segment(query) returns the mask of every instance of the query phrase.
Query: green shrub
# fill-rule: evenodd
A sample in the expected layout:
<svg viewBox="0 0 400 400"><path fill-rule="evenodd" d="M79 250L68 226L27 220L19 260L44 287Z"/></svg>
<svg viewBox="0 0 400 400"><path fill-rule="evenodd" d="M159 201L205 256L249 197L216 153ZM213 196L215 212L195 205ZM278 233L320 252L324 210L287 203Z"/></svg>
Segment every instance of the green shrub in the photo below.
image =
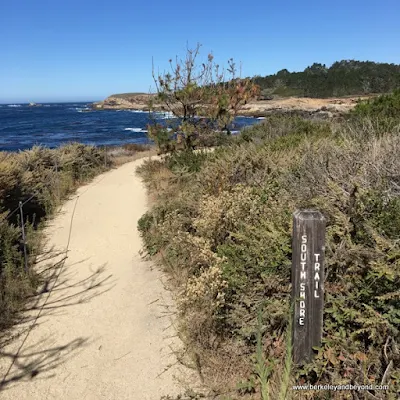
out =
<svg viewBox="0 0 400 400"><path fill-rule="evenodd" d="M397 132L400 132L400 89L397 89L391 94L379 96L379 97L358 103L349 115L349 118L360 124L365 124L365 119L380 135Z"/></svg>
<svg viewBox="0 0 400 400"><path fill-rule="evenodd" d="M393 93L386 95L382 95L376 98L367 100L362 102L359 102L356 106L352 111L353 114L368 117L393 118L399 120L400 118L400 89L398 89L393 91Z"/></svg>
<svg viewBox="0 0 400 400"><path fill-rule="evenodd" d="M202 165L209 156L209 153L202 151L194 152L185 150L180 152L175 153L167 157L167 167L176 174L179 171L184 171L189 173L198 172L200 171Z"/></svg>
<svg viewBox="0 0 400 400"><path fill-rule="evenodd" d="M241 143L252 142L256 144L260 144L272 146L279 150L283 150L295 147L301 142L305 140L317 140L325 137L329 137L333 135L331 123L323 121L306 120L297 116L278 115L270 116L259 124L244 128L241 133L236 139L236 143Z"/></svg>

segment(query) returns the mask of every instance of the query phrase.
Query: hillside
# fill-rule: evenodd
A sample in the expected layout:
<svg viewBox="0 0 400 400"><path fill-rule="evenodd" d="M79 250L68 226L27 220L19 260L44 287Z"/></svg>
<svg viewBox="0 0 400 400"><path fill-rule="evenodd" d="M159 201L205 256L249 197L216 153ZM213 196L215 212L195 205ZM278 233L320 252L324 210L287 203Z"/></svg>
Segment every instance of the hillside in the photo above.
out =
<svg viewBox="0 0 400 400"><path fill-rule="evenodd" d="M400 161L397 155L400 148L400 90L358 105L346 120L310 121L298 117L277 115L242 131L240 135L230 137L212 152L174 152L159 160L144 162L139 171L152 195L152 207L139 221L147 252L162 265L176 294L181 335L214 399L257 400L398 399L400 384L400 235ZM292 342L293 320L291 307L298 298L293 289L292 265L297 265L293 255L293 211L316 209L326 218L326 232L323 325L322 345L314 347L315 357L311 362L302 364L291 361L296 341ZM293 385L364 385L365 390L296 390Z"/></svg>
<svg viewBox="0 0 400 400"><path fill-rule="evenodd" d="M301 72L289 72L286 68L273 75L265 76L257 76L252 79L261 87L263 95L267 97L272 95L285 96L314 97L319 98L364 95L374 93L386 93L400 87L400 65L384 63L379 63L367 61L344 60L333 63L329 68L325 64L315 63L305 69Z"/></svg>

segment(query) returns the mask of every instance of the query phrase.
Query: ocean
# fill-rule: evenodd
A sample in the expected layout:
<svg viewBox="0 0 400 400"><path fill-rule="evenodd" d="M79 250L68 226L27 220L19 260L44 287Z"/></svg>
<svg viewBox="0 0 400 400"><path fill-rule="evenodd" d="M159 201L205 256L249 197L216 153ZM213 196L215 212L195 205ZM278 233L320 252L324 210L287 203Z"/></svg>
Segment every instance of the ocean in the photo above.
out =
<svg viewBox="0 0 400 400"><path fill-rule="evenodd" d="M88 111L90 103L48 103L35 108L25 104L0 104L0 151L16 151L28 149L35 145L42 145L51 149L70 142L77 142L97 146L116 146L131 143L149 144L150 142L146 135L146 127L149 122L149 116L148 112L129 110L110 110ZM258 122L257 118L239 117L234 122L233 129L237 131L244 127ZM170 116L164 113L159 113L155 116L161 122Z"/></svg>

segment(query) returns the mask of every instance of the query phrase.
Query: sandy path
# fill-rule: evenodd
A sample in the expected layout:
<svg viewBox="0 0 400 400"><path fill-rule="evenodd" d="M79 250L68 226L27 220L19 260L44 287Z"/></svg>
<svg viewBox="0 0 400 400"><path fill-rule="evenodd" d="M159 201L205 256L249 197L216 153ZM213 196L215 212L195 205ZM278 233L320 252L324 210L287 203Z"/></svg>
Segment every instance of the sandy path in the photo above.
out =
<svg viewBox="0 0 400 400"><path fill-rule="evenodd" d="M135 174L135 168L144 160L136 160L96 178L90 185L80 188L75 196L62 207L62 212L52 221L47 229L49 245L58 250L65 250L68 242L72 217L72 226L67 259L52 269L59 277L48 286L54 289L39 296L36 308L26 313L34 319L39 315L36 323L32 320L22 325L23 334L11 344L1 349L0 368L3 389L0 393L0 399L50 399L87 400L116 399L159 400L162 395L175 395L184 391L173 377L182 373L176 364L170 368L176 361L169 346L179 346L169 318L171 301L161 282L159 272L151 269L149 263L142 260L138 254L141 247L141 241L137 228L137 221L146 210L146 192L140 180ZM57 260L53 258L39 265L54 265Z"/></svg>

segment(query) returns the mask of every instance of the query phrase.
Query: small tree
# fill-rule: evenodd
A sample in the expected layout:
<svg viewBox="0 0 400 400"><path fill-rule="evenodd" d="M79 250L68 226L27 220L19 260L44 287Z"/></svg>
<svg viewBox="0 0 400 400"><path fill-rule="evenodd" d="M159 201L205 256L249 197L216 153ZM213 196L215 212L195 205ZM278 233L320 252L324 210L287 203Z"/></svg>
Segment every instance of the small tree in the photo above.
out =
<svg viewBox="0 0 400 400"><path fill-rule="evenodd" d="M201 45L199 43L195 49L188 49L185 60L176 59L175 63L169 60L171 71L166 73L156 75L153 68L153 77L157 91L157 95L154 101L149 104L150 110L155 111L155 102L165 111L169 111L175 118L174 122L169 122L166 127L159 124L151 124L148 128L149 135L159 146L161 151L171 150L171 142L173 143L172 148L176 148L176 143L180 142L185 150L193 150L197 145L211 143L212 138L224 132L230 135L230 125L244 104L259 94L259 88L249 78L243 79L236 76L236 66L233 59L228 60L228 70L221 69L219 65L215 63L213 55L209 54L206 61L202 63L196 63Z"/></svg>

